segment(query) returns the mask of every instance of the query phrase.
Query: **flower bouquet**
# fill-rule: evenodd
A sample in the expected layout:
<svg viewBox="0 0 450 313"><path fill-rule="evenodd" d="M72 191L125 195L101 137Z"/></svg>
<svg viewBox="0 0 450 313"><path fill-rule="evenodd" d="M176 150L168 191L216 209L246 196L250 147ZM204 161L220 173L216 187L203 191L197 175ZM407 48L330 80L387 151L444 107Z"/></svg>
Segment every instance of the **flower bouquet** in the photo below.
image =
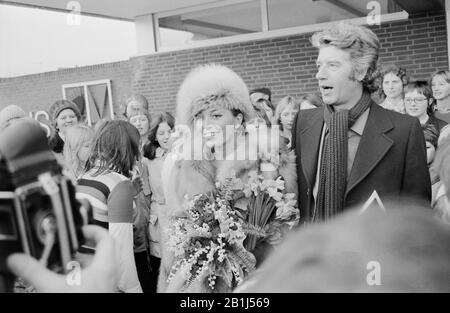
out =
<svg viewBox="0 0 450 313"><path fill-rule="evenodd" d="M169 251L173 252L177 260L174 265L168 279L169 283L177 275L178 280L182 274L180 291L187 291L196 283L202 284L202 288L208 288L208 291L214 291L217 279L221 279L222 292L232 290L239 285L247 274L254 270L256 262L254 256L243 247L245 236L243 229L244 222L239 216L233 206L233 193L229 184L217 185L216 192L197 195L187 202L185 209L187 217L176 221L169 230L169 241L168 245Z"/></svg>
<svg viewBox="0 0 450 313"><path fill-rule="evenodd" d="M284 236L286 232L298 223L299 217L299 211L296 207L295 195L292 193L283 193L284 187L284 182L282 178L272 179L268 179L254 171L249 174L249 180L244 186L243 192L246 198L250 198L247 207L246 227L245 231L247 235L243 246L249 251L252 251L256 246L259 240L264 240L273 245L278 244Z"/></svg>

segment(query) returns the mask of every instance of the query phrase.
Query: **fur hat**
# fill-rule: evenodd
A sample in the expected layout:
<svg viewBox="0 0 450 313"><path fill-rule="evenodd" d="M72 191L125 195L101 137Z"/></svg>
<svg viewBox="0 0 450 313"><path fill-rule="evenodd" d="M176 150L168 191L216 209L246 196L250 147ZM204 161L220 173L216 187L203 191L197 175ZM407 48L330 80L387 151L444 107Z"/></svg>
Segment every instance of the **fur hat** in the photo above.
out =
<svg viewBox="0 0 450 313"><path fill-rule="evenodd" d="M206 64L198 67L191 71L185 79L178 92L177 99L177 124L192 125L195 117L198 113L211 107L217 106L222 108L239 110L243 115L245 122L254 117L255 113L250 101L248 88L242 78L230 69L224 66L217 64Z"/></svg>
<svg viewBox="0 0 450 313"><path fill-rule="evenodd" d="M22 118L27 117L27 115L25 111L18 106L16 105L10 105L1 110L0 113L0 129L7 125L8 122L14 119Z"/></svg>
<svg viewBox="0 0 450 313"><path fill-rule="evenodd" d="M49 110L50 117L54 123L61 111L67 109L71 109L76 115L79 122L81 118L81 113L77 105L73 102L68 100L62 99L63 100L59 100L52 104L52 105Z"/></svg>

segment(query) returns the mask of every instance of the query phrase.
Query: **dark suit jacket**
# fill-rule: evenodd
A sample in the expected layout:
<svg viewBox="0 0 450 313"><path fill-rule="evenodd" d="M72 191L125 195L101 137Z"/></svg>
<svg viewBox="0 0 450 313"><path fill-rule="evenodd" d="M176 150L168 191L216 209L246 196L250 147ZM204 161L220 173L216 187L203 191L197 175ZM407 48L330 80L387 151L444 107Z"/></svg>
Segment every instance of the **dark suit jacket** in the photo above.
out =
<svg viewBox="0 0 450 313"><path fill-rule="evenodd" d="M363 204L372 194L375 189L382 201L388 199L394 201L409 199L419 200L429 205L431 197L431 183L428 169L424 136L418 119L392 111L387 110L372 102L368 118L355 158L347 184L345 196L345 208ZM324 122L323 108L299 111L293 127L292 144L297 156L298 194L301 221L309 222L312 215L312 211L314 206L313 191L316 175L321 134Z"/></svg>

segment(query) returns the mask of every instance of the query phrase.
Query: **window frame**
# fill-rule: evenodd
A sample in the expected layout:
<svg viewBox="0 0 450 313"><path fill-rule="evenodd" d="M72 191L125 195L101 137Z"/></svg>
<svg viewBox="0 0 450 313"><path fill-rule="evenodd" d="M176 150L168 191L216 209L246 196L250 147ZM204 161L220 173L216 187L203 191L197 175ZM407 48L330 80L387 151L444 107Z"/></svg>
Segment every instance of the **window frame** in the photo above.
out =
<svg viewBox="0 0 450 313"><path fill-rule="evenodd" d="M112 101L112 97L111 80L109 79L103 79L105 80L87 81L68 84L63 84L62 89L63 99L66 99L66 88L83 87L85 104L86 104L86 116L89 127L93 125L92 124L90 113L90 106L88 94L88 87L94 85L105 84L107 85L108 99L108 103L110 110L110 118L114 120L114 109Z"/></svg>
<svg viewBox="0 0 450 313"><path fill-rule="evenodd" d="M247 34L227 36L221 38L207 39L193 43L181 46L161 48L161 40L159 22L160 18L188 13L214 8L249 2L253 2L255 0L225 0L223 1L205 4L178 9L160 12L153 14L154 34L155 50L155 54L165 53L175 51L188 50L196 48L210 47L242 42L267 39L310 33L322 30L334 25L336 21L320 23L316 24L304 25L287 28L271 30L269 28L269 23L268 0L260 0L262 31ZM404 10L400 12L380 14L380 23L408 20L409 14ZM348 19L344 19L357 25L368 25L367 16Z"/></svg>

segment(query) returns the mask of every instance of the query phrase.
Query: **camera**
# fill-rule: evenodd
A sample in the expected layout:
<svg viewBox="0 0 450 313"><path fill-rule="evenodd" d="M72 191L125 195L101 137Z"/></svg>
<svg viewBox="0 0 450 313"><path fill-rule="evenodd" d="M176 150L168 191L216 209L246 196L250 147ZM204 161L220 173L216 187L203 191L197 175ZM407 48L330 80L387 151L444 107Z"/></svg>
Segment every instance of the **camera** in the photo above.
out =
<svg viewBox="0 0 450 313"><path fill-rule="evenodd" d="M87 219L82 216L83 206L75 199L75 189L70 180L62 174L62 168L49 148L45 132L37 122L25 119L17 121L0 133L0 292L13 292L14 276L9 272L6 262L8 256L13 253L25 253L37 259L48 268L56 272L63 273L67 272L66 267L78 249L84 242L81 228Z"/></svg>

